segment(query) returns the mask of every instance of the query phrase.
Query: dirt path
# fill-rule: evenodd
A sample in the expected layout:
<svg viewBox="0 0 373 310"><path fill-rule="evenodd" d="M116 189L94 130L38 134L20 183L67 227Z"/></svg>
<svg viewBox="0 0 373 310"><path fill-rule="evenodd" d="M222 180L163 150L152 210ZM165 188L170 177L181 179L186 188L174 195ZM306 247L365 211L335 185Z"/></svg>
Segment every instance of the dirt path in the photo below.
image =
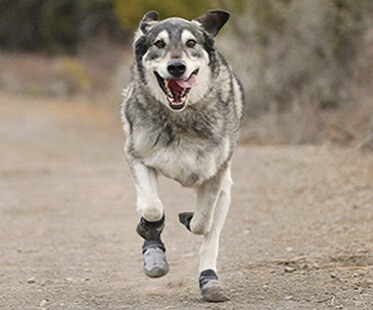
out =
<svg viewBox="0 0 373 310"><path fill-rule="evenodd" d="M231 300L223 304L206 304L201 299L197 283L197 255L200 238L189 234L177 221L178 212L193 209L193 193L168 180L161 179L161 194L166 207L167 221L164 238L168 248L168 258L171 270L166 277L156 280L148 279L143 275L140 251L141 240L134 231L139 218L135 210L135 193L122 151L123 139L118 116L84 104L13 97L0 94L0 309L267 309L373 309L373 156L359 154L350 150L311 146L293 147L240 147L236 152L233 168L234 186L232 207L223 232L219 264L219 273Z"/></svg>

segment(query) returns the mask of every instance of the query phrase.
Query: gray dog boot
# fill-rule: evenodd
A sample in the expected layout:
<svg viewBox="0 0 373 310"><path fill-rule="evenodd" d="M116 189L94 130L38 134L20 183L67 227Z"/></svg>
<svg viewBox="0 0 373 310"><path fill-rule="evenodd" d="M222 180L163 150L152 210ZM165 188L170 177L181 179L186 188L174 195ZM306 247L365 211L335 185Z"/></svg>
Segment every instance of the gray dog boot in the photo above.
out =
<svg viewBox="0 0 373 310"><path fill-rule="evenodd" d="M146 220L142 217L137 227L137 232L141 237L145 239L142 249L143 256L144 262L144 271L146 275L153 278L162 277L168 273L169 269L165 254L166 250L164 245L160 237L164 227L164 215L163 218L156 222L150 222Z"/></svg>
<svg viewBox="0 0 373 310"><path fill-rule="evenodd" d="M205 300L209 302L223 302L229 300L224 294L224 290L214 270L210 269L206 269L208 270L205 270L200 273L199 282L200 287L202 295Z"/></svg>

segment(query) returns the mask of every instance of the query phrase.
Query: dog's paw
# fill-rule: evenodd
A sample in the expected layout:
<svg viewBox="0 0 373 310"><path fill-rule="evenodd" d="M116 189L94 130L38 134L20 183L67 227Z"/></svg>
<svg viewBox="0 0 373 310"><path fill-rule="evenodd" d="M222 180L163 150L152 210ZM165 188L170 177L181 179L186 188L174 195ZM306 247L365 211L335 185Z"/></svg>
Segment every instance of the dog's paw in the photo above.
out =
<svg viewBox="0 0 373 310"><path fill-rule="evenodd" d="M202 295L205 301L210 302L222 302L227 301L229 300L224 293L224 290L221 284L218 280L211 280L201 289Z"/></svg>
<svg viewBox="0 0 373 310"><path fill-rule="evenodd" d="M194 212L182 212L178 214L179 220L179 222L185 226L189 231L191 231L190 224L193 217L194 216Z"/></svg>
<svg viewBox="0 0 373 310"><path fill-rule="evenodd" d="M229 300L224 293L224 289L221 284L216 274L213 270L209 269L210 270L205 270L201 272L199 279L200 287L202 295L205 301L210 302L222 302L227 301Z"/></svg>
<svg viewBox="0 0 373 310"><path fill-rule="evenodd" d="M169 266L166 260L165 251L159 247L150 247L145 250L143 254L144 262L144 271L146 275L152 278L158 278L163 276L167 274L169 270Z"/></svg>

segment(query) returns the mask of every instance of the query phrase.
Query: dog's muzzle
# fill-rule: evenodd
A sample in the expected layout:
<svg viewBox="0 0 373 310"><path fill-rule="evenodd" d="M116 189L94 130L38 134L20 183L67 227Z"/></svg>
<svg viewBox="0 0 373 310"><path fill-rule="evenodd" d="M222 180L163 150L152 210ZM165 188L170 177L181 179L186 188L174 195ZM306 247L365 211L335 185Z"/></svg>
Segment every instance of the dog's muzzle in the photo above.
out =
<svg viewBox="0 0 373 310"><path fill-rule="evenodd" d="M190 76L186 79L182 79L176 78L166 79L162 78L158 72L154 71L156 77L159 85L162 90L166 96L170 107L173 110L181 110L185 107L188 95L192 88L197 82L197 76L199 69L193 71ZM174 60L169 63L168 67L168 71L175 77L179 77L185 73L186 68L184 64L178 60Z"/></svg>

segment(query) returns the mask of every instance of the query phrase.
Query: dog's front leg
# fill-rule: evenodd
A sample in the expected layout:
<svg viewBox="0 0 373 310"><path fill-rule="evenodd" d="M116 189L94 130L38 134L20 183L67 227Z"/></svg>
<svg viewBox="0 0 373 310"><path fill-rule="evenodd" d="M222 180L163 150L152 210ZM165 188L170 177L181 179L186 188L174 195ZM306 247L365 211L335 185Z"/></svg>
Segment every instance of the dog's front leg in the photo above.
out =
<svg viewBox="0 0 373 310"><path fill-rule="evenodd" d="M137 232L144 240L142 250L144 261L144 273L150 277L159 277L163 276L168 272L169 268L165 255L166 249L160 237L164 227L164 216L163 205L158 195L158 188L157 175L155 170L147 166L135 159L129 159L129 163L132 174L135 181L135 186L137 194L137 209L141 216L140 222L137 227Z"/></svg>
<svg viewBox="0 0 373 310"><path fill-rule="evenodd" d="M218 254L220 233L223 227L229 208L232 182L229 163L226 168L213 178L197 189L197 202L198 204L196 213L181 213L179 216L182 223L190 230L195 233L203 233L203 240L200 252L200 260L199 265L200 279L199 277L201 291L205 300L214 302L218 302L227 300L222 286L217 276L216 269L216 265Z"/></svg>
<svg viewBox="0 0 373 310"><path fill-rule="evenodd" d="M200 279L199 277L201 291L205 300L214 302L227 300L222 286L217 276L217 270L216 266L219 249L219 244L220 234L224 224L229 209L231 198L231 191L232 181L230 171L229 169L224 177L223 184L214 212L213 219L213 223L210 231L204 235L202 245L200 251L200 260L199 265Z"/></svg>
<svg viewBox="0 0 373 310"><path fill-rule="evenodd" d="M227 167L223 167L215 176L210 179L206 181L201 185L196 188L197 199L196 204L196 212L184 212L179 214L179 218L180 222L186 226L192 233L199 235L205 234L210 231L212 224L214 210L220 193L225 175L227 171Z"/></svg>
<svg viewBox="0 0 373 310"><path fill-rule="evenodd" d="M158 184L157 175L156 171L152 168L148 167L136 159L129 159L129 163L132 174L135 182L135 186L137 194L137 209L141 216L146 220L150 222L155 222L160 220L163 216L163 205L159 197L158 192Z"/></svg>

